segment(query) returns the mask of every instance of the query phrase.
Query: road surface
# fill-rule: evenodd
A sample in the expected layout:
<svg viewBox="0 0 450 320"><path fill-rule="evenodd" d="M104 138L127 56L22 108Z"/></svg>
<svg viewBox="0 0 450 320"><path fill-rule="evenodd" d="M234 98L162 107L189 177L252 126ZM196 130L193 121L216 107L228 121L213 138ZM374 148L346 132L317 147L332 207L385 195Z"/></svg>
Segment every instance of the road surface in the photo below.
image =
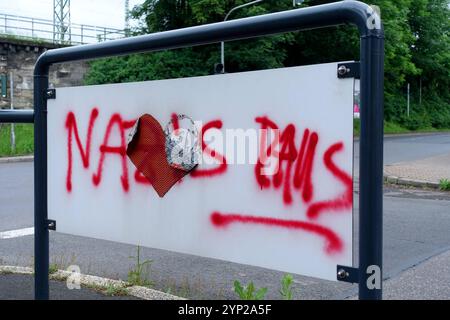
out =
<svg viewBox="0 0 450 320"><path fill-rule="evenodd" d="M407 189L385 188L384 195L384 278L400 277L402 272L431 257L450 249L450 193L445 193ZM236 297L232 290L233 281L237 279L244 283L253 281L257 287L265 286L269 288L267 298L279 299L279 282L284 273L270 270L154 249L144 248L141 253L143 259L153 259L150 276L156 289L167 292L199 299L220 298L231 299ZM30 266L33 262L33 236L26 231L33 226L33 173L32 162L0 164L0 264ZM74 264L79 265L82 273L92 274L114 278L126 279L128 272L134 263L130 256L135 255L135 246L51 232L50 241L51 262L63 266ZM385 142L385 164L418 159L450 152L450 134L437 134L434 135L387 138ZM355 285L325 281L295 275L295 297L301 299L339 299L354 295L357 289Z"/></svg>

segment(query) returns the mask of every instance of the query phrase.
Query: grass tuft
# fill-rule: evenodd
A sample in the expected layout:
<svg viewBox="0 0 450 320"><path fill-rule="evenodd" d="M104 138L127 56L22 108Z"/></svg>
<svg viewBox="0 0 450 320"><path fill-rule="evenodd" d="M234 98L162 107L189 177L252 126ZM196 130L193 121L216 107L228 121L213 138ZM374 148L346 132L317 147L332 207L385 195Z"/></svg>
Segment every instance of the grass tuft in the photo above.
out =
<svg viewBox="0 0 450 320"><path fill-rule="evenodd" d="M14 152L11 148L11 124L0 124L0 157L5 156L11 156L28 155L33 153L34 149L34 140L33 124L14 124L15 139L16 143L16 148Z"/></svg>
<svg viewBox="0 0 450 320"><path fill-rule="evenodd" d="M441 179L439 182L439 189L443 191L450 191L450 180L446 179Z"/></svg>

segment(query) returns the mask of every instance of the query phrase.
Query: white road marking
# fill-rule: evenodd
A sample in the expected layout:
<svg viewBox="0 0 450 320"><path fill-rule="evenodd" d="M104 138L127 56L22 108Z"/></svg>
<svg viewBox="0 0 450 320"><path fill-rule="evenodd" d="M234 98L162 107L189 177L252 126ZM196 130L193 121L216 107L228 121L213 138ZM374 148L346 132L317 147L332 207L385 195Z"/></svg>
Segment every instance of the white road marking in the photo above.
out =
<svg viewBox="0 0 450 320"><path fill-rule="evenodd" d="M0 232L0 240L4 239L8 239L20 237L34 234L34 227L29 227L31 228L26 228L14 230L4 231L5 232Z"/></svg>

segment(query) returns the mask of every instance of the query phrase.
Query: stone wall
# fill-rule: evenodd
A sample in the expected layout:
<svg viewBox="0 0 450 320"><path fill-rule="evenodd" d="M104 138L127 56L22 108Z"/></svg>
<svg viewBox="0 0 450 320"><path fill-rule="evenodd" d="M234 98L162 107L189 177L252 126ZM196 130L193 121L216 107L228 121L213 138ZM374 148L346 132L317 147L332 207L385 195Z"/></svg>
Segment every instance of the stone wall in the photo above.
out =
<svg viewBox="0 0 450 320"><path fill-rule="evenodd" d="M4 39L0 38L0 75L7 74L7 98L0 97L0 108L9 108L11 101L10 75L13 71L14 87L14 107L18 109L21 108L33 108L33 71L35 62L40 55L47 50L55 48L55 45L47 43L35 43L28 41L13 39ZM50 69L50 82L54 87L77 86L82 85L84 77L88 69L88 63L81 61L54 65Z"/></svg>

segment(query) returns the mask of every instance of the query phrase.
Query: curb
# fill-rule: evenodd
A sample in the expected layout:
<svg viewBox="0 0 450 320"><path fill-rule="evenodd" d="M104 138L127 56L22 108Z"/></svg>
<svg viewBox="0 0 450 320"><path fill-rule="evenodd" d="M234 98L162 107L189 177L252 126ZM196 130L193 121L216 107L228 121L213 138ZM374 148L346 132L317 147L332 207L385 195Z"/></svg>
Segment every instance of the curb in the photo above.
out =
<svg viewBox="0 0 450 320"><path fill-rule="evenodd" d="M384 175L383 178L384 182L391 184L398 185L407 186L411 187L424 188L439 189L440 185L438 184L440 183L421 180L411 179L405 178L389 175Z"/></svg>
<svg viewBox="0 0 450 320"><path fill-rule="evenodd" d="M127 282L120 280L115 280L96 276L73 273L73 272L62 270L58 270L48 276L50 280L65 281L72 275L79 275L80 285L90 288L99 290L104 289L111 285L119 289L126 289L126 295L131 296L145 300L187 300L184 298L145 287L139 286L132 286ZM0 274L13 274L34 275L34 269L28 267L8 266L0 266Z"/></svg>
<svg viewBox="0 0 450 320"><path fill-rule="evenodd" d="M394 138L411 137L422 136L441 135L446 135L450 134L450 131L438 131L434 132L432 131L430 132L411 132L403 133L389 134L385 134L383 135L384 139L388 138ZM360 139L359 134L358 136L354 136L354 141L359 141Z"/></svg>
<svg viewBox="0 0 450 320"><path fill-rule="evenodd" d="M26 156L8 157L0 157L0 163L10 163L25 162L29 162L34 161L34 157L33 155L30 155Z"/></svg>

